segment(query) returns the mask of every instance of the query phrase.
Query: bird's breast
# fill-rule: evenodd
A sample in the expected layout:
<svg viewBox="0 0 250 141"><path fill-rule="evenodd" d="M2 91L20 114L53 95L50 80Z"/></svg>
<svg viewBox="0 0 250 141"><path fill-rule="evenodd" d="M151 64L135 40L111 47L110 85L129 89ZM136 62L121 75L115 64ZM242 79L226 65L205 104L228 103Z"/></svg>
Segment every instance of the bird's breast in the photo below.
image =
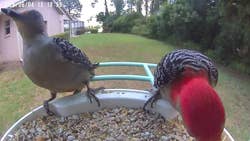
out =
<svg viewBox="0 0 250 141"><path fill-rule="evenodd" d="M39 86L47 89L55 91L60 92L71 90L73 90L84 86L83 80L84 81L90 80L89 79L89 77L88 72L76 65L66 62L58 61L58 54L52 50L48 50L47 48L40 48L36 49L31 47L26 49L24 52L24 62L23 69L25 73L32 81L33 82Z"/></svg>

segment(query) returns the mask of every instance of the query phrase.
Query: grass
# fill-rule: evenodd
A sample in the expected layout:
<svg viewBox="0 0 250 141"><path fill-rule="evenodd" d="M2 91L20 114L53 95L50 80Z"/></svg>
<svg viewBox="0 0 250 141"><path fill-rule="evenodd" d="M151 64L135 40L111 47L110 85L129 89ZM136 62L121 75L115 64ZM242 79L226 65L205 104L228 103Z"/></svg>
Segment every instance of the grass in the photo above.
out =
<svg viewBox="0 0 250 141"><path fill-rule="evenodd" d="M90 60L99 61L131 61L154 62L158 62L161 57L167 52L168 52L174 48L171 46L167 46L167 48L165 43L159 42L155 40L147 39L139 36L122 34L88 34L90 35L85 35L78 38L73 38L72 41L76 46L81 47L87 54L91 54L88 56L92 59Z"/></svg>
<svg viewBox="0 0 250 141"><path fill-rule="evenodd" d="M0 76L0 114L1 112L0 121L0 131L4 131L2 130L7 128L6 127L16 119L20 117L23 113L22 111L28 112L28 109L26 109L28 105L26 105L32 98L32 92L34 88L27 78L25 77L24 76L20 68L19 70L3 72Z"/></svg>
<svg viewBox="0 0 250 141"><path fill-rule="evenodd" d="M245 141L250 140L250 92L250 82L249 77L245 77L238 74L229 72L225 69L221 68L219 72L220 74L219 79L219 83L216 88L218 91L221 97L225 107L227 116L226 127L232 134L235 138L237 140L241 141Z"/></svg>
<svg viewBox="0 0 250 141"><path fill-rule="evenodd" d="M107 61L132 61L158 63L162 56L174 49L174 47L170 45L157 41L133 35L119 34L88 34L77 37L71 40L73 44L81 48L90 58L92 62ZM49 97L48 91L34 85L23 73L21 69L6 71L0 74L0 129L0 133L4 131L19 118L30 110L43 103L41 102ZM245 141L250 139L250 92L250 81L249 77L235 73L229 71L223 67L219 67L219 82L216 88L225 106L227 116L226 127L237 141ZM150 88L149 84L127 81L113 81L109 82L96 82L92 85L104 85L108 88L136 88L141 89ZM128 68L124 67L119 69L101 68L97 70L97 74L108 73L118 73L139 74L143 72L142 69L136 68Z"/></svg>

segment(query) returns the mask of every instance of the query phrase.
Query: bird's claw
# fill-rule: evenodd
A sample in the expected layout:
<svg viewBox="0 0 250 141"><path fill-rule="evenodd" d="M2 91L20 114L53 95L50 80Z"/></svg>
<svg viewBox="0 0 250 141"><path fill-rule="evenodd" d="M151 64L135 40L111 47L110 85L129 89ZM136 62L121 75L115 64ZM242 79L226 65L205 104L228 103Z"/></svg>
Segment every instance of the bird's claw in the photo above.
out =
<svg viewBox="0 0 250 141"><path fill-rule="evenodd" d="M56 115L51 111L50 112L49 106L49 102L47 101L45 101L43 105L45 109L47 114L50 116Z"/></svg>
<svg viewBox="0 0 250 141"><path fill-rule="evenodd" d="M159 99L157 95L155 95L151 101L151 108L155 107L154 106L154 105L158 99Z"/></svg>
<svg viewBox="0 0 250 141"><path fill-rule="evenodd" d="M87 96L90 101L90 103L92 103L92 99L93 97L96 102L97 102L98 106L99 107L100 107L100 103L99 99L95 96L96 93L106 88L102 87L99 87L101 88L91 89L90 87L87 91Z"/></svg>
<svg viewBox="0 0 250 141"><path fill-rule="evenodd" d="M151 108L153 108L154 104L154 102L156 102L157 98L156 100L155 95L154 95L148 99L145 103L143 107L144 112L145 111L148 111L146 108L149 103Z"/></svg>
<svg viewBox="0 0 250 141"><path fill-rule="evenodd" d="M153 108L155 103L159 98L160 100L160 93L158 92L154 92L154 90L152 89L148 91L151 93L153 93L153 94L145 103L143 107L143 110L147 112L149 112L146 108L149 103L150 103L150 107Z"/></svg>
<svg viewBox="0 0 250 141"><path fill-rule="evenodd" d="M87 96L90 101L91 104L92 102L92 98L94 98L98 105L98 107L100 107L100 103L99 99L95 96L95 91L91 89L87 91Z"/></svg>

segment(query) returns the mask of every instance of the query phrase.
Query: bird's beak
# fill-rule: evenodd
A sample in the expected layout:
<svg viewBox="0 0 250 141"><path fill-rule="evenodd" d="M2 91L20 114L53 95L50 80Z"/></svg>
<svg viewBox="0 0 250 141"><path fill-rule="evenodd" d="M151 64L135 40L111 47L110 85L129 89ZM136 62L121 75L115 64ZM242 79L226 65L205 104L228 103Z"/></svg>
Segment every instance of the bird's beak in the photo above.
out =
<svg viewBox="0 0 250 141"><path fill-rule="evenodd" d="M22 15L13 10L9 8L1 8L1 11L6 14L6 15L11 17L15 19L19 19L21 16Z"/></svg>

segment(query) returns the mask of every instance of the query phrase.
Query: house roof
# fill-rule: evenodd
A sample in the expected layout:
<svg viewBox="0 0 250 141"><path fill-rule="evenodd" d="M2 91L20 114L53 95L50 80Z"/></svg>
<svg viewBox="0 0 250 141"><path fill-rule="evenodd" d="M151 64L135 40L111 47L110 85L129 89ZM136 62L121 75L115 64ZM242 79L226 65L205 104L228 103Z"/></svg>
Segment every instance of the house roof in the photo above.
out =
<svg viewBox="0 0 250 141"><path fill-rule="evenodd" d="M12 8L17 6L22 3L26 3L24 2L29 1L27 0L0 0L0 8L3 8L12 7ZM73 17L69 15L63 7L55 7L58 12L62 14L64 14L72 20L74 19ZM56 0L50 0L54 3L56 3ZM0 12L0 16L2 14L1 10ZM32 0L30 0L30 1L34 1Z"/></svg>

